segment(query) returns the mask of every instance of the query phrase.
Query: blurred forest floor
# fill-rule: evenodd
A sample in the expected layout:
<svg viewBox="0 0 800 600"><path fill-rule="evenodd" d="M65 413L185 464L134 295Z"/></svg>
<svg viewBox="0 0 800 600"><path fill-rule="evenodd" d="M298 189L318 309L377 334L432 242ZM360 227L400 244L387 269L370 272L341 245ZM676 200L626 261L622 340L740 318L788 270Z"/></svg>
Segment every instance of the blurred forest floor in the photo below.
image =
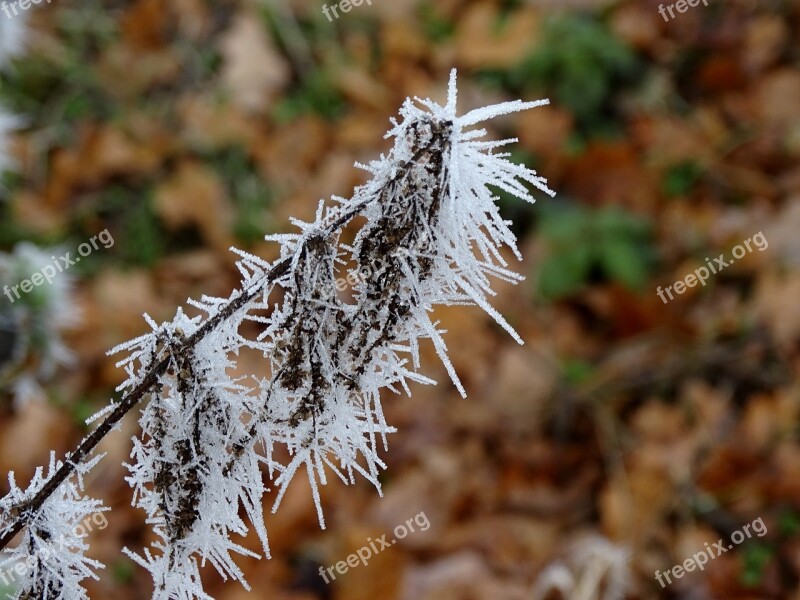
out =
<svg viewBox="0 0 800 600"><path fill-rule="evenodd" d="M164 321L190 296L227 295L239 282L230 245L272 260L277 248L263 242L263 234L290 231L289 216L310 220L321 197L348 196L365 175L353 166L389 149L383 135L406 95L443 99L449 68L458 67L461 111L505 99L550 97L551 106L493 122L491 136L518 137L513 158L537 169L560 195L529 207L499 199L521 237L527 281L518 286L499 285L495 305L527 342L519 347L477 309L439 310L454 363L470 396L461 400L429 347L423 370L441 384L414 388L414 398L386 398L387 421L399 429L390 439L382 500L365 481L349 489L333 481L322 491L328 529L320 531L307 484L295 480L278 513L266 515L273 559L241 561L253 593L209 575L206 590L219 599L531 599L546 568L562 564L576 581L605 568L629 571L629 598L797 598L800 573L800 386L800 1L709 1L665 23L655 1L569 2L578 8L555 12L556 2L372 0L329 22L317 1L92 0L60 1L30 11L29 51L0 75L0 101L26 120L13 142L20 172L6 176L0 211L0 251L23 241L70 250L108 228L115 245L94 252L71 270L78 323L62 334L76 360L45 381L40 399L1 397L0 473L13 469L24 482L49 454L68 450L87 430L82 421L106 403L123 376L106 350L145 331L144 312ZM108 455L94 471L89 490L113 507L106 530L93 532L91 553L109 566L90 588L91 598L149 598L148 575L119 552L124 544L138 551L148 540L142 514L132 509L123 465L138 424L131 415L101 447ZM431 524L327 586L317 572L423 511ZM769 529L663 589L653 577L760 516ZM769 244L665 304L655 293L760 232ZM36 369L36 343L14 370ZM264 370L257 357L242 357L242 373ZM586 596L551 594L548 598L603 598L602 585Z"/></svg>

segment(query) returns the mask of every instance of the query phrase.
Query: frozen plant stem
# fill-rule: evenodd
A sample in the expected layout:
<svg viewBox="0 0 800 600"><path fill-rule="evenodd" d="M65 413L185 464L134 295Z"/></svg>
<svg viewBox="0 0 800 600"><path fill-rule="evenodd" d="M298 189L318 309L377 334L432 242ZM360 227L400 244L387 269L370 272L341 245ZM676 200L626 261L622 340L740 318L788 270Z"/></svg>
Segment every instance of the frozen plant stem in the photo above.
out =
<svg viewBox="0 0 800 600"><path fill-rule="evenodd" d="M0 539L0 549L4 549L23 528L29 514L34 514L57 488L75 471L76 465L81 463L126 414L136 405L155 384L167 369L171 361L171 357L166 357L153 366L138 385L115 404L111 413L88 435L78 444L77 448L68 455L65 462L47 481L32 498L16 508L20 515L13 525L6 529ZM237 309L257 295L257 290L246 293L242 293L230 302L226 310L222 310L205 324L203 328L184 341L179 351L185 351L194 346L200 338ZM276 265L266 277L276 277L288 268L288 261L284 260Z"/></svg>
<svg viewBox="0 0 800 600"><path fill-rule="evenodd" d="M208 316L189 318L180 308L173 320L159 325L146 317L153 331L112 350L128 354L121 362L129 378L119 388L127 393L101 413L102 423L46 478L41 475L24 491L10 478L12 493L0 500L0 550L27 526L35 531L27 545L32 554L50 529L42 516L77 510L68 503L83 497L80 476L88 470L86 458L123 416L147 396L140 420L142 433L134 438L127 480L133 489L133 504L143 510L159 539L140 554L124 551L153 575L156 599L210 598L203 590L198 567L209 561L223 577L247 583L231 555L257 555L232 541L231 534L245 535L251 526L256 531L266 556L270 555L262 508L266 476L278 489L273 511L277 509L293 476L301 469L307 473L321 526L324 522L319 490L330 472L349 485L359 473L380 491L379 472L386 467L379 457L393 428L386 424L381 406L381 390L411 393L407 382L436 383L419 373L419 340L430 339L459 393L466 394L448 358L442 332L430 314L436 305L471 304L479 306L522 343L509 324L489 304L492 277L516 283L522 277L507 269L500 248L507 245L520 258L509 223L500 217L490 185L533 203L525 183L552 195L541 177L494 150L514 140L484 141L485 129L467 129L483 120L547 103L515 101L456 116L456 73L452 74L446 106L427 100L407 101L388 136L396 139L390 154L361 167L372 173L372 180L356 189L351 199L335 198L336 206L320 205L313 223L294 222L300 233L269 237L281 245L281 257L272 264L240 251L241 288L226 298L188 300ZM47 586L33 577L25 589L64 589L69 578L95 575L74 559L67 565L49 565ZM346 302L335 293L336 273L348 260L370 275L356 286L354 300ZM241 349L258 350L265 358L262 376L230 377ZM352 246L339 242L340 231L357 216L363 220ZM288 465L275 459L275 446L288 449ZM82 589L58 598L85 598ZM277 304L270 300L277 288L283 291ZM63 582L52 578L63 570Z"/></svg>

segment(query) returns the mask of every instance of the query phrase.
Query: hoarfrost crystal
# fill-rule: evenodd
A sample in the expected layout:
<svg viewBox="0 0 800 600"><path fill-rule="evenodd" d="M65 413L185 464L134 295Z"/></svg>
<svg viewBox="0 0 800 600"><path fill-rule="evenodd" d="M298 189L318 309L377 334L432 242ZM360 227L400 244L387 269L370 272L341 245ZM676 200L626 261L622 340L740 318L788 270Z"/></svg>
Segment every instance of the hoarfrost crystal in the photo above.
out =
<svg viewBox="0 0 800 600"><path fill-rule="evenodd" d="M88 547L84 536L79 533L82 524L92 516L108 509L98 500L88 498L83 495L83 476L103 457L99 456L77 467L77 474L61 485L56 493L47 500L30 521L22 543L13 550L3 552L0 556L0 569L18 576L18 591L12 598L46 598L50 600L87 600L86 590L79 584L86 578L98 579L95 570L104 567L101 563L84 555ZM4 531L10 525L6 518L24 509L20 508L39 490L61 465L51 452L48 474L45 478L43 468L38 468L28 487L24 490L17 485L13 472L9 474L10 493L0 500L0 531Z"/></svg>
<svg viewBox="0 0 800 600"><path fill-rule="evenodd" d="M320 491L332 474L350 485L360 475L380 491L381 453L387 452L387 436L396 430L385 422L381 401L381 390L410 394L410 383L435 384L420 371L420 343L430 339L459 393L467 395L448 357L443 331L431 313L437 305L478 305L521 343L521 338L490 304L492 278L515 282L522 278L509 269L500 250L506 245L520 258L509 223L500 216L490 185L533 203L528 184L552 196L543 179L495 150L515 140L485 141L486 130L473 128L482 121L547 103L518 101L476 110L459 117L456 113L456 73L452 73L446 105L427 100L406 101L387 136L395 140L390 154L361 167L373 176L348 199L334 198L331 204L321 203L312 222L293 221L300 231L268 238L280 245L280 257L271 263L239 250L242 285L227 298L204 297L188 302L202 314L191 318L180 310L170 322L159 324L146 317L152 331L112 350L127 354L119 364L128 375L120 390L135 398L135 390L148 389L151 397L140 418L142 433L134 438L128 480L134 491L133 504L143 510L159 539L151 547L127 553L153 574L156 599L205 598L198 568L209 562L223 576L247 584L233 557L255 553L231 541L231 534L245 535L251 526L260 538L262 555L270 555L262 511L267 477L276 490L273 510L277 510L293 477L300 471L307 475L321 525L325 528ZM337 294L334 281L349 262L366 275L357 285L352 300ZM261 371L248 377L232 375L242 351L257 352L263 359ZM357 218L361 224L352 245L339 240L342 229Z"/></svg>

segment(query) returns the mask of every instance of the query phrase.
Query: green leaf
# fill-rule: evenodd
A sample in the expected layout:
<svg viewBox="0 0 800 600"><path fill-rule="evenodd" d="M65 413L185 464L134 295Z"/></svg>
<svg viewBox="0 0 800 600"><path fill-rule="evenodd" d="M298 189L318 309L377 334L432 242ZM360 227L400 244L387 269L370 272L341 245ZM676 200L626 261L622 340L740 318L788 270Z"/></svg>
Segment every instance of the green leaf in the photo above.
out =
<svg viewBox="0 0 800 600"><path fill-rule="evenodd" d="M781 514L778 523L781 533L788 536L796 535L800 530L800 514L793 511L787 510Z"/></svg>
<svg viewBox="0 0 800 600"><path fill-rule="evenodd" d="M577 207L568 207L570 208L548 209L542 210L539 226L539 233L553 243L570 245L586 240L587 229L591 223L584 210Z"/></svg>
<svg viewBox="0 0 800 600"><path fill-rule="evenodd" d="M544 261L539 272L538 283L539 293L546 298L555 299L567 296L579 290L584 284L591 268L591 253L587 246L579 246L570 250L554 254Z"/></svg>
<svg viewBox="0 0 800 600"><path fill-rule="evenodd" d="M764 570L775 554L775 549L765 544L754 543L746 545L742 549L742 553L744 565L741 575L741 581L747 587L756 587L760 585L763 579Z"/></svg>
<svg viewBox="0 0 800 600"><path fill-rule="evenodd" d="M423 30L428 38L434 42L439 42L444 41L452 37L455 32L455 23L448 19L440 15L431 2L424 2L418 6L419 16Z"/></svg>
<svg viewBox="0 0 800 600"><path fill-rule="evenodd" d="M650 245L651 227L647 221L618 207L591 209L578 205L540 210L538 232L547 244L548 256L542 266L539 283L539 290L548 297L555 298L575 292L591 276L599 275L601 279L617 281L633 289L641 288L647 281L654 254Z"/></svg>
<svg viewBox="0 0 800 600"><path fill-rule="evenodd" d="M86 420L94 414L97 410L97 406L92 403L87 397L81 397L72 405L71 415L76 425L83 429L87 428Z"/></svg>
<svg viewBox="0 0 800 600"><path fill-rule="evenodd" d="M691 161L685 161L669 168L664 175L662 183L662 187L664 194L670 197L682 196L688 193L701 177L703 173L703 169L698 163Z"/></svg>
<svg viewBox="0 0 800 600"><path fill-rule="evenodd" d="M595 222L600 236L602 237L604 242L607 238L625 238L634 241L640 241L646 239L651 234L651 226L646 220L627 212L616 206L612 206L599 210L596 214Z"/></svg>
<svg viewBox="0 0 800 600"><path fill-rule="evenodd" d="M317 69L305 77L301 83L282 100L277 103L273 111L273 116L277 122L288 122L305 113L316 113L329 120L333 120L341 115L345 107L344 99L331 78L324 70Z"/></svg>
<svg viewBox="0 0 800 600"><path fill-rule="evenodd" d="M576 359L572 359L566 361L563 365L562 370L564 379L570 384L577 385L581 384L592 376L595 370L594 365L585 361Z"/></svg>
<svg viewBox="0 0 800 600"><path fill-rule="evenodd" d="M623 240L610 240L600 246L601 262L604 270L610 278L622 283L628 287L634 289L641 289L648 280L648 271L646 258L635 245Z"/></svg>
<svg viewBox="0 0 800 600"><path fill-rule="evenodd" d="M126 242L122 253L125 259L137 265L150 266L154 265L160 257L164 255L166 250L166 235L151 205L149 198L140 200L129 213L124 224L124 238Z"/></svg>
<svg viewBox="0 0 800 600"><path fill-rule="evenodd" d="M619 125L607 122L617 114L613 100L617 93L639 82L642 65L634 50L619 40L600 16L580 15L569 15L548 19L543 26L540 43L532 52L506 73L505 84L512 92L554 94L558 104L568 107L577 116L577 129L580 133L595 135L619 130Z"/></svg>
<svg viewBox="0 0 800 600"><path fill-rule="evenodd" d="M120 558L113 563L112 568L113 578L119 583L127 583L133 580L135 575L135 564L130 559L124 558Z"/></svg>

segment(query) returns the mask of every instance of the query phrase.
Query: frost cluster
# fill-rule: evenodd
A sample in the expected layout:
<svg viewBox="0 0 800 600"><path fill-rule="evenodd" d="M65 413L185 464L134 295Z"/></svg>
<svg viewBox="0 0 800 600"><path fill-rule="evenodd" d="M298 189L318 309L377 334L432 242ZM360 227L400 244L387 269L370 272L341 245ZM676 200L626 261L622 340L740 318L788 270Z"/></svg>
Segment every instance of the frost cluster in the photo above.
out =
<svg viewBox="0 0 800 600"><path fill-rule="evenodd" d="M15 549L0 553L0 579L6 584L13 584L17 591L10 597L15 599L40 598L51 600L87 600L86 590L80 584L86 578L98 579L95 570L104 567L101 563L85 556L88 546L83 524L94 515L107 510L99 500L88 498L83 494L83 477L103 456L99 456L77 466L76 473L60 486L57 491L36 512L31 512L22 542ZM24 490L17 485L13 472L9 473L10 492L0 500L0 533L4 533L20 513L26 511L26 505L62 464L51 454L47 476L42 468L38 468L28 486Z"/></svg>
<svg viewBox="0 0 800 600"><path fill-rule="evenodd" d="M169 322L157 323L147 317L151 332L113 349L128 377L119 390L129 393L147 384L151 393L140 419L142 434L135 436L128 479L134 491L133 505L143 510L158 539L148 548L127 553L153 575L156 599L206 598L198 569L208 562L223 576L247 584L234 559L254 553L232 540L232 534L244 535L253 527L266 557L269 551L262 507L268 484L276 488L273 510L277 510L294 475L303 471L308 478L322 528L324 519L319 490L333 476L350 485L359 475L380 490L381 453L387 450L387 435L395 431L385 420L381 402L382 391L410 394L409 382L436 383L420 372L420 344L429 339L460 394L466 394L448 357L444 334L432 311L438 305L478 305L521 343L513 329L490 304L492 279L516 282L522 278L507 267L502 250L506 246L520 259L513 234L497 209L497 189L533 203L528 185L553 195L536 172L511 162L499 148L516 140L485 141L486 131L475 126L494 117L539 106L547 101L503 103L456 116L456 80L453 72L445 106L426 99L407 100L387 136L395 141L389 155L362 166L372 177L351 196L320 204L314 222L293 221L299 231L269 238L280 245L280 257L271 263L239 250L242 285L227 298L202 297L188 302L199 315L190 317L181 309ZM357 283L352 299L340 296L334 281L350 265L367 275ZM244 377L236 368L241 352L257 352L263 359L261 372ZM342 229L352 222L360 226L351 244L340 241ZM114 403L95 417L99 418L116 409Z"/></svg>

